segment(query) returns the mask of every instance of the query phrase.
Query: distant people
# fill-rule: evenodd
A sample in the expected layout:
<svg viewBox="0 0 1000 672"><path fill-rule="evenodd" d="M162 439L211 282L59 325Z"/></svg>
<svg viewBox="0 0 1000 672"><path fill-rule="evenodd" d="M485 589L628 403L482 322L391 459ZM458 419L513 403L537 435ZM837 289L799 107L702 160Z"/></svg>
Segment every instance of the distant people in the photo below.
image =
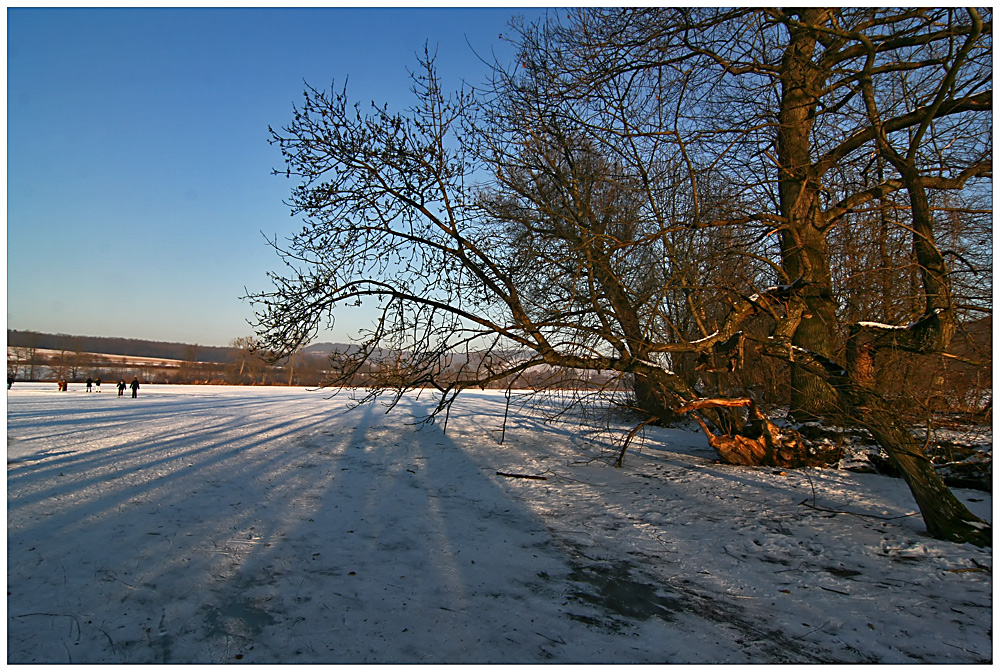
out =
<svg viewBox="0 0 1000 672"><path fill-rule="evenodd" d="M137 398L137 392L140 386L136 376L131 383L130 387L132 391L132 398Z"/></svg>
<svg viewBox="0 0 1000 672"><path fill-rule="evenodd" d="M100 394L101 390L101 382L99 378L95 380L95 392Z"/></svg>
<svg viewBox="0 0 1000 672"><path fill-rule="evenodd" d="M15 378L10 376L8 376L8 390L11 389L12 385L15 380Z"/></svg>
<svg viewBox="0 0 1000 672"><path fill-rule="evenodd" d="M62 379L61 378L58 382L58 387L59 391L68 391L68 384L66 380Z"/></svg>
<svg viewBox="0 0 1000 672"><path fill-rule="evenodd" d="M86 392L88 393L92 392L93 380L90 376L86 380Z"/></svg>
<svg viewBox="0 0 1000 672"><path fill-rule="evenodd" d="M118 393L118 397L122 397L127 386L124 379L120 379L117 385Z"/></svg>

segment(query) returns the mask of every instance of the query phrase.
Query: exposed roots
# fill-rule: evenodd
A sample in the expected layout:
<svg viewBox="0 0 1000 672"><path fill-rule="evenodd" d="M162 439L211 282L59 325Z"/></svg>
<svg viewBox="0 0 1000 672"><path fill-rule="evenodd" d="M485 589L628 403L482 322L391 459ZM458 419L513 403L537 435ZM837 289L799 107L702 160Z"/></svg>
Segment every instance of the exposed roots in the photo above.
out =
<svg viewBox="0 0 1000 672"><path fill-rule="evenodd" d="M838 461L842 456L842 449L834 446L815 447L794 430L780 428L770 421L758 408L752 399L704 399L693 401L678 409L679 414L708 408L729 407L748 407L747 423L738 431L730 435L714 435L704 420L696 413L692 415L707 436L709 443L719 454L722 461L733 465L793 468L812 466L827 466Z"/></svg>

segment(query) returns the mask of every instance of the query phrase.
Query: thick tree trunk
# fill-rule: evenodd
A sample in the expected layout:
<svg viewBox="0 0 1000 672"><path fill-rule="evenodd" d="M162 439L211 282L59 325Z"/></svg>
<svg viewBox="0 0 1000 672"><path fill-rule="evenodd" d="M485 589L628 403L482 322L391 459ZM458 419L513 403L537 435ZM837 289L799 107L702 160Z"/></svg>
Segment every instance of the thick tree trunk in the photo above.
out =
<svg viewBox="0 0 1000 672"><path fill-rule="evenodd" d="M892 463L900 470L914 497L930 535L935 538L961 543L970 543L982 547L992 545L991 527L971 513L954 495L937 472L921 446L897 416L879 396L855 389L855 394L860 396L856 408L860 421L887 452Z"/></svg>
<svg viewBox="0 0 1000 672"><path fill-rule="evenodd" d="M908 329L886 329L856 325L852 328L847 348L848 365L845 379L839 386L857 421L868 430L889 456L890 461L896 466L909 486L931 536L951 541L972 543L979 546L991 546L991 527L971 513L952 493L936 470L923 448L885 400L875 392L875 356L879 348L933 352L937 346L950 342L949 331L954 329L953 321L934 314Z"/></svg>
<svg viewBox="0 0 1000 672"><path fill-rule="evenodd" d="M681 377L661 370L653 370L647 374L634 376L634 389L636 406L645 415L655 419L656 423L665 426L673 424L680 419L683 414L678 408L700 398L698 392ZM737 431L743 423L739 413L730 408L716 406L704 408L703 414L717 429L725 434L731 434Z"/></svg>
<svg viewBox="0 0 1000 672"><path fill-rule="evenodd" d="M805 288L803 297L809 309L791 340L794 345L832 358L838 347L838 341L835 330L837 305L833 297L828 275L825 281ZM836 417L844 413L835 391L825 379L792 366L791 379L790 411L793 417L801 420Z"/></svg>
<svg viewBox="0 0 1000 672"><path fill-rule="evenodd" d="M789 28L789 38L782 64L777 154L779 165L779 197L781 213L786 222L781 234L782 263L789 280L797 286L808 308L793 337L793 344L826 357L832 357L837 348L835 325L836 303L833 296L829 262L819 196L819 183L813 165L811 136L816 114L816 104L829 74L818 67L814 59L817 46L816 33L793 23ZM838 411L836 393L823 378L793 367L791 377L791 412L797 417L833 416ZM802 24L820 26L829 23L831 10L822 7L788 11L799 16Z"/></svg>
<svg viewBox="0 0 1000 672"><path fill-rule="evenodd" d="M637 364L633 374L633 389L637 409L649 418L654 418L657 424L669 425L674 423L680 418L676 410L680 405L698 398L699 394L683 377L652 364L650 337L645 331L633 300L609 261L610 255L599 239L588 240L588 258L595 277L612 308L614 317L621 329L625 346L621 352ZM725 430L732 426L732 418L723 410L711 410L707 415L713 424Z"/></svg>
<svg viewBox="0 0 1000 672"><path fill-rule="evenodd" d="M635 404L642 413L656 419L657 424L668 425L676 421L679 417L675 410L678 402L687 400L695 397L691 396L685 399L676 393L670 394L663 385L645 376L634 375L633 390L635 397Z"/></svg>

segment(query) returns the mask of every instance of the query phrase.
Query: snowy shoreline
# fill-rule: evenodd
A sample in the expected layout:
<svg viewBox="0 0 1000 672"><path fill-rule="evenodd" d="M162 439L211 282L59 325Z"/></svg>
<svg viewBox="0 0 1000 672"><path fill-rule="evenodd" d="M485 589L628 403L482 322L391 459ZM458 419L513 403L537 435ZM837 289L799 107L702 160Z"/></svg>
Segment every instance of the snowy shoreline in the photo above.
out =
<svg viewBox="0 0 1000 672"><path fill-rule="evenodd" d="M650 427L640 452L627 455L624 469L613 469L600 459L611 450L599 428L547 423L525 413L508 419L502 446L503 392L468 392L458 399L446 427L409 425L432 407L429 395L410 395L388 416L378 404L349 411L347 397L303 389L143 385L136 400L114 393L61 393L49 384L16 383L8 393L8 664L27 663L983 663L992 661L992 550L928 539L904 482L883 476L817 469L779 471L718 465L699 433ZM955 490L973 512L992 523L992 496L977 490ZM545 476L545 480L500 477L497 472Z"/></svg>

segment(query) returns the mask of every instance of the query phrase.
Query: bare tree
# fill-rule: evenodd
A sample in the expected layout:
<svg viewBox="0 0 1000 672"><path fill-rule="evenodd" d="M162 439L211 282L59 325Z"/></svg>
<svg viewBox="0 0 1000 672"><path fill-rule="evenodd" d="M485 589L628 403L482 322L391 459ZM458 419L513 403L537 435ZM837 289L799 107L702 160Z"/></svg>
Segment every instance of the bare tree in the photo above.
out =
<svg viewBox="0 0 1000 672"><path fill-rule="evenodd" d="M44 365L43 358L38 352L39 348L40 335L36 333L30 332L25 335L24 344L15 349L16 353L16 357L19 361L18 370L22 376L22 379L31 381L35 380L37 373L36 369L40 366Z"/></svg>
<svg viewBox="0 0 1000 672"><path fill-rule="evenodd" d="M249 383L254 384L259 381L261 385L266 383L269 365L272 358L270 353L264 348L255 336L233 338L229 344L233 351L235 361L234 376L233 382L237 384Z"/></svg>
<svg viewBox="0 0 1000 672"><path fill-rule="evenodd" d="M18 378L19 374L23 376L24 370L28 367L28 363L30 356L26 348L8 348L7 355L8 387L10 383Z"/></svg>
<svg viewBox="0 0 1000 672"><path fill-rule="evenodd" d="M53 373L57 380L64 380L71 378L72 364L70 353L63 350L50 355L45 363Z"/></svg>
<svg viewBox="0 0 1000 672"><path fill-rule="evenodd" d="M769 226L779 239L775 283L793 286L810 307L796 329L794 344L828 358L842 349L843 329L834 287L828 239L851 215L882 203L905 186L896 169L875 146L880 127L887 134L912 134L920 148L913 156L924 162L931 147L947 155L933 181L936 189L961 188L969 178L987 176L991 69L989 29L977 31L964 11L872 8L780 10L653 9L592 9L570 12L565 22L551 18L540 24L522 27L518 38L525 51L521 64L547 83L546 96L572 101L573 121L586 124L593 137L613 148L671 139L675 151L690 167L692 226ZM805 415L838 412L836 393L823 380L798 367L792 367L792 409ZM706 173L719 173L742 184L738 196L742 217L715 217L701 209L708 199L700 190ZM867 72L874 81L881 121L873 120L861 91ZM875 182L866 166L873 154L883 171ZM650 113L646 92L656 93L659 114ZM843 180L845 175L862 176L866 181ZM763 248L758 254L769 258L775 251ZM870 59L866 40L875 47Z"/></svg>
<svg viewBox="0 0 1000 672"><path fill-rule="evenodd" d="M919 138L944 140L934 123L988 110L989 98L977 76L964 74L951 85L933 73L985 68L982 32L957 19L957 13L897 10L613 10L578 11L569 26L546 24L523 29L523 73L496 72L488 118L477 116L483 103L466 92L445 96L428 55L414 79L417 104L407 116L375 107L366 115L342 93L308 90L290 125L271 134L286 158L286 175L301 180L292 195L293 213L305 216L306 226L284 246L272 241L288 268L272 276L275 290L254 295L262 348L283 357L303 344L342 306L373 300L381 314L358 349L338 354L333 367L345 382L364 369L373 375L368 398L428 385L440 390L438 413L463 389L510 380L542 365L634 376L638 406L652 418L696 409L722 430L731 429L722 410L741 404L704 402L697 388L674 370L674 363L694 356L707 376L737 368L749 319L769 319L760 351L790 363L794 407L810 414L837 410L865 421L861 409L878 408L871 430L904 469L933 535L988 544L988 528L961 507L926 465L916 465L885 400L858 375L858 357L839 365L841 325L827 239L842 220L870 204L882 204L928 177L902 178L881 136L916 133ZM913 70L915 90L885 100L909 101L901 110L867 102L865 77ZM863 155L874 152L892 172L872 185L831 182ZM935 187L952 189L989 173L982 155L966 152L956 175L933 177ZM933 243L919 242L924 293L948 275L933 269ZM804 460L801 446L776 444L773 434L758 441L770 459ZM911 63L901 48L935 47L937 56ZM873 66L867 38L886 62ZM931 103L916 90L941 92ZM974 47L951 50L957 40Z"/></svg>
<svg viewBox="0 0 1000 672"><path fill-rule="evenodd" d="M512 278L521 291L532 319L558 335L564 353L575 347L579 368L605 368L628 376L638 410L662 422L676 419L676 408L702 395L710 374L691 370L688 376L679 374L682 355L707 355L723 339L709 320L725 312L717 290L733 278L722 279L739 267L752 275L741 242L724 230L693 229L687 225L690 209L686 177L673 155L662 155L660 143L618 152L592 138L595 129L572 119L572 110L561 110L547 93L547 87L530 74L505 77L493 88L497 96L489 100L491 125L480 129L486 143L485 162L493 168L493 182L482 190L481 205L510 240ZM719 409L708 412L713 423L732 431L734 419ZM718 373L711 380L718 387Z"/></svg>
<svg viewBox="0 0 1000 672"><path fill-rule="evenodd" d="M50 358L50 362L56 363L58 377L75 381L79 379L81 371L90 365L91 355L84 351L81 339L74 337L62 337L60 350Z"/></svg>
<svg viewBox="0 0 1000 672"><path fill-rule="evenodd" d="M677 269L656 267L658 254L671 244L655 217L650 224L649 181L627 177L606 155L557 125L548 124L522 141L498 142L498 134L518 133L523 127L500 128L476 116L482 104L464 92L448 99L440 89L430 57L414 80L418 103L410 117L375 108L368 117L347 103L346 94L309 89L292 125L273 135L289 163L285 174L303 180L293 193L293 212L306 214L307 226L286 248L273 243L288 265L285 275L274 274L275 291L255 295L262 345L282 357L310 338L320 321L336 307L362 300L378 301L382 315L359 349L337 354L334 368L346 382L364 367L373 373L371 396L425 386L438 388L442 411L462 388L491 386L542 365L636 376L639 404L662 416L699 394L659 356L673 352L697 352L733 335L716 332L697 343L672 344L657 332L671 329L664 315L664 277ZM525 100L512 96L503 98L509 122ZM492 181L478 185L473 177L486 175Z"/></svg>
<svg viewBox="0 0 1000 672"><path fill-rule="evenodd" d="M340 381L351 381L356 373L371 371L370 395L396 394L418 386L434 386L442 393L438 410L443 410L462 388L488 385L543 363L573 366L581 355L564 351L533 318L512 273L513 255L510 240L497 232L480 207L470 179L479 166L467 136L473 99L469 94L444 95L429 56L414 79L417 104L410 116L389 113L386 108L375 108L366 116L341 93L308 89L292 124L281 132L272 131L289 164L286 174L303 180L292 194L293 212L306 214L307 228L290 240L287 249L273 243L288 265L285 275L274 274L275 291L255 295L262 344L283 356L307 341L335 308L365 300L377 303L381 316L358 348L335 355L332 368Z"/></svg>

